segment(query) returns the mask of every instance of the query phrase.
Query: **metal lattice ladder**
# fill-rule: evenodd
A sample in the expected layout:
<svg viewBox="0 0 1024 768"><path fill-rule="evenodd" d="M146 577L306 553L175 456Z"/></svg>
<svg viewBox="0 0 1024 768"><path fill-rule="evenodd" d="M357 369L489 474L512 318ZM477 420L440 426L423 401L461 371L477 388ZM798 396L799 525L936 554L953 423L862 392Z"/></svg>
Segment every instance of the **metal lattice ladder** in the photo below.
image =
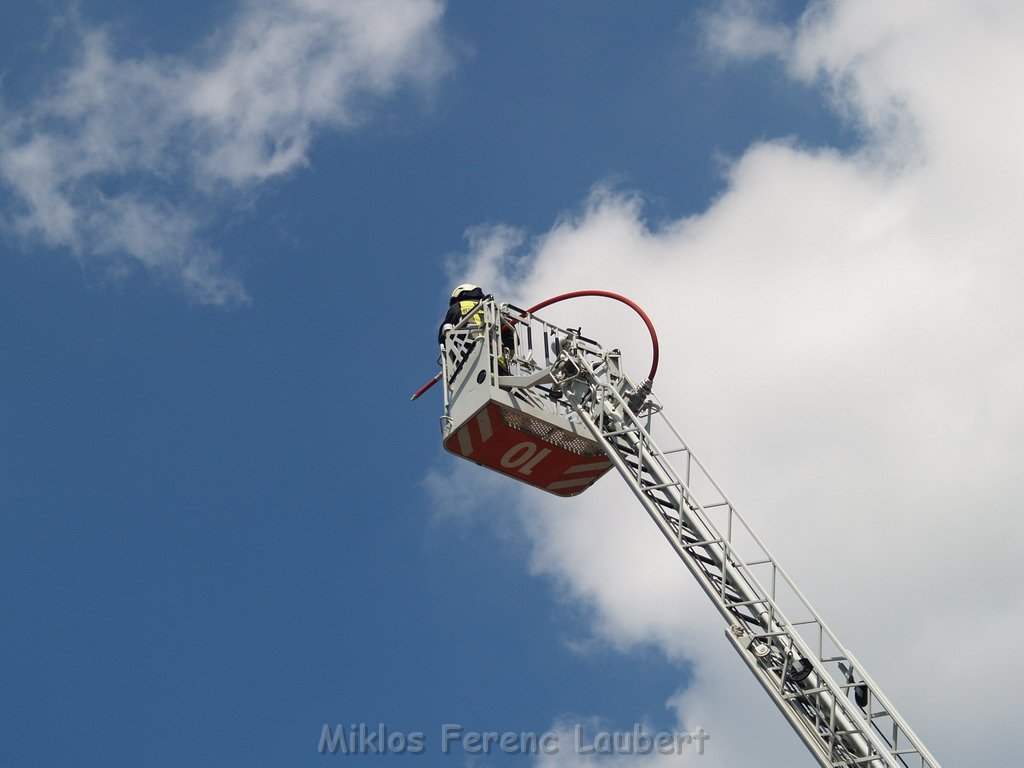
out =
<svg viewBox="0 0 1024 768"><path fill-rule="evenodd" d="M939 768L939 765L860 664L831 631L753 531L665 415L661 404L653 396L642 403L628 402L636 387L618 371L618 352L605 352L591 345L574 345L571 331L552 370L572 409L603 447L625 481L729 625L725 635L822 767L831 768L865 766L872 768ZM665 437L667 447L661 447L651 432Z"/></svg>

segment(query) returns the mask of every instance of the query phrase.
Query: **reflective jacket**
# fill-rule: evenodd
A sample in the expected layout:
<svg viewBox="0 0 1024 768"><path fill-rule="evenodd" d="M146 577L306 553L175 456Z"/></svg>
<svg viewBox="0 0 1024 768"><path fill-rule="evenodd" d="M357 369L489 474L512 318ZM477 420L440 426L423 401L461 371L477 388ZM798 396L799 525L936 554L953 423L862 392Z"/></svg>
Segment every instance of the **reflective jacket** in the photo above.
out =
<svg viewBox="0 0 1024 768"><path fill-rule="evenodd" d="M438 344L444 344L444 332L459 323L465 315L469 313L485 297L482 291L478 288L472 291L465 291L451 299L448 311L438 331ZM483 312L477 312L470 322L479 324L483 324Z"/></svg>

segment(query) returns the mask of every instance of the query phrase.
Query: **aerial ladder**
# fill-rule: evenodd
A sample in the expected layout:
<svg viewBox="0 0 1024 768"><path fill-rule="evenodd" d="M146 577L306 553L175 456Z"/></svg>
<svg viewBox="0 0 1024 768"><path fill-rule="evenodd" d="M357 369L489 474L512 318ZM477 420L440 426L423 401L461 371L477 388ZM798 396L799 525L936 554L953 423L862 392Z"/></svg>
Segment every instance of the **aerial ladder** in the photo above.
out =
<svg viewBox="0 0 1024 768"><path fill-rule="evenodd" d="M652 388L658 362L657 335L647 315L629 299L606 291L578 291L524 309L486 297L444 336L438 375L413 396L414 400L438 381L443 382L444 415L440 419L443 445L453 454L560 496L578 495L614 467L726 622L725 636L822 768L941 768L938 763L868 673L822 619L759 538L670 421ZM551 303L581 296L601 296L623 302L639 313L650 333L654 349L651 371L640 385L623 373L619 350L606 350L576 329L560 328L534 314ZM508 348L509 328L515 329L513 346Z"/></svg>

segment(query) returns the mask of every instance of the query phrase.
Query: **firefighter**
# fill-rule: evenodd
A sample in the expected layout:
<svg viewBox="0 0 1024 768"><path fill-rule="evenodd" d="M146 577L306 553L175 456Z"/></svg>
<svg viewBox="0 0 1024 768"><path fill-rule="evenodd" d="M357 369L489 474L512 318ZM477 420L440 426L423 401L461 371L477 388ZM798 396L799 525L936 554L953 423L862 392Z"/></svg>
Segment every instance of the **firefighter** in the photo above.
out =
<svg viewBox="0 0 1024 768"><path fill-rule="evenodd" d="M453 290L449 303L449 308L438 332L438 343L443 347L445 333L453 328L481 301L486 297L481 288L472 284L460 284ZM499 375L509 375L508 361L512 358L515 343L515 332L510 326L504 325L501 330L502 348L502 353L498 361ZM478 310L470 320L470 324L483 324L483 313Z"/></svg>
<svg viewBox="0 0 1024 768"><path fill-rule="evenodd" d="M486 297L479 286L468 284L460 284L454 289L449 302L449 308L438 333L438 344L444 345L444 334L455 326L475 306ZM482 324L483 320L482 312L478 312L471 322Z"/></svg>

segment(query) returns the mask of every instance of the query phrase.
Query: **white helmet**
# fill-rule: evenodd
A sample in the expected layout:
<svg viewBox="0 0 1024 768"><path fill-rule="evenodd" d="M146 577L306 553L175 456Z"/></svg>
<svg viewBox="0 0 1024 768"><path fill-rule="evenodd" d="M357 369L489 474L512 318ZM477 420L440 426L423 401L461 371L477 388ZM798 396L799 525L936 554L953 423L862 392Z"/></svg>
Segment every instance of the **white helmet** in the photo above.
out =
<svg viewBox="0 0 1024 768"><path fill-rule="evenodd" d="M476 290L480 290L479 286L471 284L460 284L453 290L451 298L456 299L460 294L464 292L468 292Z"/></svg>

